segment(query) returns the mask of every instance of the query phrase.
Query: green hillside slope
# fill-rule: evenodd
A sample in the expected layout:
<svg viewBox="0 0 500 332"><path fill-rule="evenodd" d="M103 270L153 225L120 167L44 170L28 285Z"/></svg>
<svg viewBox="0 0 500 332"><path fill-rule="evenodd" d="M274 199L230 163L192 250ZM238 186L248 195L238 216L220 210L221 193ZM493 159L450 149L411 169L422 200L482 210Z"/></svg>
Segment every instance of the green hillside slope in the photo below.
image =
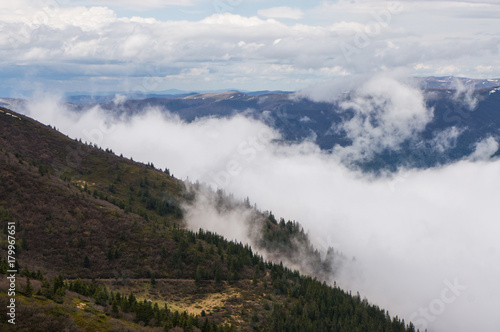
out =
<svg viewBox="0 0 500 332"><path fill-rule="evenodd" d="M183 221L184 207L194 200L197 194L190 186L161 170L117 156L111 151L77 142L49 127L7 109L0 108L0 220L2 224L0 272L6 275L13 268L7 263L9 231L15 228L16 290L16 325L9 324L7 314L0 315L1 330L52 331L119 331L134 330L183 331L253 330L272 331L406 331L414 328L356 296L278 264L265 261L248 246L230 241L212 232L201 230L196 232L186 229ZM305 248L314 274L318 276L333 272L331 266L319 257L298 223L277 221L272 214L262 214L262 236L257 242L258 250L271 250L291 260L298 251ZM0 284L0 306L5 309L10 300L8 277L2 276ZM235 203L223 197L227 209Z"/></svg>

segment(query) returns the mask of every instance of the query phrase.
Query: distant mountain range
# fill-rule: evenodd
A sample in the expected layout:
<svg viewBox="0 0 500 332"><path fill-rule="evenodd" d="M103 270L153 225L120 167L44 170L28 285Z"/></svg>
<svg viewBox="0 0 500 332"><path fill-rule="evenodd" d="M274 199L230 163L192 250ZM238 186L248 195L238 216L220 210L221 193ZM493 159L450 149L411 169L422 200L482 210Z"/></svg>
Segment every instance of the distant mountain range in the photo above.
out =
<svg viewBox="0 0 500 332"><path fill-rule="evenodd" d="M210 93L222 93L230 91L237 91L233 89L214 90L193 92L195 91L186 91L175 89L170 89L168 90L145 94L138 92L111 92L103 94L93 95L86 94L85 92L69 93L65 95L65 101L69 103L76 104L103 103L113 101L117 95L123 96L130 100L137 100L155 98L180 98L192 95ZM251 95L261 95L271 93L277 93L290 94L294 92L282 91L273 91L264 90L260 91L239 91Z"/></svg>
<svg viewBox="0 0 500 332"><path fill-rule="evenodd" d="M283 142L294 144L308 140L314 142L324 151L331 151L336 147L345 147L354 143L344 131L338 129L340 125L353 117L353 111L341 109L341 100L332 103L312 101L306 98L300 98L289 92L272 92L264 91L249 93L234 91L199 93L187 93L177 90L169 90L183 94L169 95L129 95L117 100L112 96L72 96L67 99L75 103L70 106L76 111L83 111L96 105L115 114L135 114L151 107L178 115L183 120L189 122L205 117L227 117L239 114L257 119L274 128L281 133ZM473 154L479 142L500 137L500 79L475 79L448 77L415 78L423 90L427 108L433 109L433 118L418 136L407 139L396 149L382 149L373 156L362 160L354 160L350 165L368 171L395 170L401 167L411 167L426 168L466 158ZM3 105L19 109L23 107L23 101L3 98ZM499 156L500 152L496 151L491 155Z"/></svg>
<svg viewBox="0 0 500 332"><path fill-rule="evenodd" d="M170 90L158 91L146 94L135 91L123 92L125 91L114 91L101 93L77 92L66 93L64 97L67 102L76 104L97 103L112 101L116 95L121 95L125 96L129 99L168 98L177 98L196 94L215 93L233 91L242 92L249 95L280 94L292 94L294 91L272 91L268 90L252 91L233 89L207 90L203 91L190 91L175 89L168 89ZM472 85L475 89L490 87L500 86L500 79L474 79L450 76L443 77L416 77L415 80L420 84L423 89L455 89L458 82L466 86Z"/></svg>
<svg viewBox="0 0 500 332"><path fill-rule="evenodd" d="M492 87L500 86L500 79L475 79L459 77L449 76L444 77L430 77L416 78L423 88L428 89L455 89L457 86L457 82L466 86L473 86L474 89L478 89Z"/></svg>

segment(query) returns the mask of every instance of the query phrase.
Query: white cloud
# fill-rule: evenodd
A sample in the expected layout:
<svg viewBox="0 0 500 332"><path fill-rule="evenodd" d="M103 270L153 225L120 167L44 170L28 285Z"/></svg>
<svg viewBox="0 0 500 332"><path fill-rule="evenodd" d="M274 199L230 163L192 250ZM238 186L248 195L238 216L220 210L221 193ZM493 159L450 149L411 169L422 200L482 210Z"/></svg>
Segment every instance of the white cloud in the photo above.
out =
<svg viewBox="0 0 500 332"><path fill-rule="evenodd" d="M460 80L455 78L453 81L452 87L455 91L453 98L461 102L465 105L472 111L476 108L477 104L479 101L477 95L475 95L475 87L473 83L465 83Z"/></svg>
<svg viewBox="0 0 500 332"><path fill-rule="evenodd" d="M457 142L458 137L466 130L458 128L454 126L446 129L435 134L431 142L433 148L438 152L442 153L451 148L455 147Z"/></svg>
<svg viewBox="0 0 500 332"><path fill-rule="evenodd" d="M127 96L118 94L116 94L113 100L113 103L117 106L121 105L122 104L127 100Z"/></svg>
<svg viewBox="0 0 500 332"><path fill-rule="evenodd" d="M396 150L405 140L417 136L433 118L433 111L426 108L423 96L419 89L401 83L391 78L378 77L363 84L355 91L353 96L346 101L341 101L340 106L345 110L354 110L354 117L348 121L342 123L338 129L344 131L347 137L353 140L352 145L347 147L335 147L335 153L348 160L358 160L372 157L373 153L382 151L386 149Z"/></svg>
<svg viewBox="0 0 500 332"><path fill-rule="evenodd" d="M52 29L62 30L73 27L81 28L83 31L98 30L117 20L115 12L106 7L61 7L57 6L37 7L28 6L22 10L14 10L14 13L9 12L0 14L0 22L15 23L21 23L23 28L33 30L45 27ZM42 31L39 37L47 37Z"/></svg>
<svg viewBox="0 0 500 332"><path fill-rule="evenodd" d="M449 76L456 75L459 71L460 73L460 68L455 65L447 65L440 68L436 69L436 74L440 76Z"/></svg>
<svg viewBox="0 0 500 332"><path fill-rule="evenodd" d="M265 17L270 18L285 18L297 20L302 18L304 14L300 9L283 6L284 7L275 7L266 9L262 9L258 11L258 14Z"/></svg>
<svg viewBox="0 0 500 332"><path fill-rule="evenodd" d="M475 146L475 150L469 157L470 160L475 161L481 161L488 160L492 156L498 151L500 145L496 139L492 137L489 137L485 139L478 142Z"/></svg>
<svg viewBox="0 0 500 332"><path fill-rule="evenodd" d="M300 91L296 96L309 98L318 101L337 102L343 111L353 111L353 116L336 126L331 130L344 132L347 138L352 139L352 144L344 147L335 145L334 150L335 155L346 162L370 159L374 153L380 152L386 149L395 150L406 140L414 137L423 130L433 117L433 110L426 108L423 95L421 90L397 78L398 73L392 73L396 77L380 76L371 78L367 77L360 77L343 80L335 80Z"/></svg>
<svg viewBox="0 0 500 332"><path fill-rule="evenodd" d="M91 0L90 3L93 4L109 6L117 6L128 7L136 9L142 9L161 8L169 6L193 6L194 2L190 0Z"/></svg>
<svg viewBox="0 0 500 332"><path fill-rule="evenodd" d="M217 209L216 196L208 192L201 190L196 190L192 188L197 193L195 202L185 207L185 218L190 228L194 230L204 229L212 231L225 237L229 240L233 240L247 244L254 245L252 240L253 236L251 236L259 231L253 228L253 224L242 224L241 221L244 220L249 222L253 220L258 221L258 217L253 210L245 208L240 206L234 209L226 210Z"/></svg>

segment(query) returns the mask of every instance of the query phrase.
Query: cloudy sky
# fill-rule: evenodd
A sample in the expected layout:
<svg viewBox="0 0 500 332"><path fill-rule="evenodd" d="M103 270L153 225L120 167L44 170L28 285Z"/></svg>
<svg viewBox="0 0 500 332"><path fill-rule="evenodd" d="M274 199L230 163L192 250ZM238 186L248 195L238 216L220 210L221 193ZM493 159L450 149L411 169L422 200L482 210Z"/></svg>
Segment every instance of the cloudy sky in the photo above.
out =
<svg viewBox="0 0 500 332"><path fill-rule="evenodd" d="M224 89L259 90L267 89L296 90L328 79L351 74L370 73L398 68L416 76L449 75L482 78L500 77L500 32L499 28L500 4L494 0L419 1L346 0L328 1L194 0L0 0L0 96L26 96L35 90L63 92L84 91L95 93L106 91L160 91L174 88L193 91Z"/></svg>

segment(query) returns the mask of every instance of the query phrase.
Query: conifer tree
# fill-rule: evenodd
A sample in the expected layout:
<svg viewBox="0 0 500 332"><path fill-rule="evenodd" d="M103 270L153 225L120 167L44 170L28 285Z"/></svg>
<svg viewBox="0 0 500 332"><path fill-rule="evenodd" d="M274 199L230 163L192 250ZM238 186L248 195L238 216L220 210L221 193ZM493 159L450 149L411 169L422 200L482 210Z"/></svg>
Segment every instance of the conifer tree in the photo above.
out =
<svg viewBox="0 0 500 332"><path fill-rule="evenodd" d="M26 285L24 289L24 292L25 296L30 297L32 296L33 292L33 290L31 284L29 276L27 279Z"/></svg>

